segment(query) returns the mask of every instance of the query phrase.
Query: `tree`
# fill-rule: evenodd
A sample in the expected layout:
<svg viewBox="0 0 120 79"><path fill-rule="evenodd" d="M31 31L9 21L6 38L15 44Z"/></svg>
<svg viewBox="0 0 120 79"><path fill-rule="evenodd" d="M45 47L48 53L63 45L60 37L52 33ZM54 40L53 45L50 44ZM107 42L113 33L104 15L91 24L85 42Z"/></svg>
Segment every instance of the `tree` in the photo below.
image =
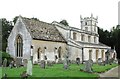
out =
<svg viewBox="0 0 120 79"><path fill-rule="evenodd" d="M10 33L12 29L13 28L12 23L11 21L8 21L4 18L2 18L2 51L6 51L7 44L7 40Z"/></svg>
<svg viewBox="0 0 120 79"><path fill-rule="evenodd" d="M20 16L16 16L13 20L14 26L16 22L19 17Z"/></svg>
<svg viewBox="0 0 120 79"><path fill-rule="evenodd" d="M116 57L120 59L120 25L117 25L116 28L114 28L111 32L112 36L113 44L115 47L115 49L118 55L116 55L118 56Z"/></svg>
<svg viewBox="0 0 120 79"><path fill-rule="evenodd" d="M104 31L103 29L99 28L98 27L99 39L100 42L105 44L109 46L113 49L114 49L114 46L117 53L117 58L119 58L120 60L120 40L119 42L120 38L120 25L115 26L117 27L113 27L113 28L110 32L106 30Z"/></svg>
<svg viewBox="0 0 120 79"><path fill-rule="evenodd" d="M61 22L60 20L60 23L66 26L69 26L68 22L66 20L62 20Z"/></svg>

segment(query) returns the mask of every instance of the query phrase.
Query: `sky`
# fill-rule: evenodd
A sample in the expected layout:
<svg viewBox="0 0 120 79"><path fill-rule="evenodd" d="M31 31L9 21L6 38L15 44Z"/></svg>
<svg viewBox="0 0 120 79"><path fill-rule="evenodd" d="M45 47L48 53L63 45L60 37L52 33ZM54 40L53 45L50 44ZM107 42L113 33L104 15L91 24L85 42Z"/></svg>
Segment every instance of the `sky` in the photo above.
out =
<svg viewBox="0 0 120 79"><path fill-rule="evenodd" d="M10 21L12 21L15 16L19 16L20 15L24 17L32 18L33 17L37 18L42 21L50 23L54 21L58 21L59 22L64 19L68 22L70 26L80 28L81 24L80 23L80 14L83 18L86 17L90 17L92 12L94 17L97 17L98 15L98 25L99 27L104 29L105 30L110 30L112 27L117 25L118 23L118 4L119 0L0 0L0 10L1 10L0 14L0 18L5 18L9 20Z"/></svg>

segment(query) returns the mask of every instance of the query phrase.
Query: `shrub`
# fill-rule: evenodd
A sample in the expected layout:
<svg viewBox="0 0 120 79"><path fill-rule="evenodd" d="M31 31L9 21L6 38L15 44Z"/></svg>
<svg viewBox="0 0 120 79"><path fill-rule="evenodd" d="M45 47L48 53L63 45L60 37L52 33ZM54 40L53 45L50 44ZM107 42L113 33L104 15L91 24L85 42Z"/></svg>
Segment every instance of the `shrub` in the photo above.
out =
<svg viewBox="0 0 120 79"><path fill-rule="evenodd" d="M2 58L2 62L6 57L7 61L7 65L9 65L12 59L13 61L13 58L9 55L11 54L4 52L0 51L0 55Z"/></svg>

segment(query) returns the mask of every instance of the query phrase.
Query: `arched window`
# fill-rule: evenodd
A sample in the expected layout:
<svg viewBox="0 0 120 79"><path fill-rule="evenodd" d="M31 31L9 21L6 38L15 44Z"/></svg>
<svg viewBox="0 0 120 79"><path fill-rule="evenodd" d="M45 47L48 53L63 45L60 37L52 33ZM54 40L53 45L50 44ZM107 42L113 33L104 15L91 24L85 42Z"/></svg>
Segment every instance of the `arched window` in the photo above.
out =
<svg viewBox="0 0 120 79"><path fill-rule="evenodd" d="M37 58L40 59L40 53L42 52L40 47L39 46L37 53Z"/></svg>
<svg viewBox="0 0 120 79"><path fill-rule="evenodd" d="M59 47L58 52L58 58L61 58L61 51L62 51L61 47Z"/></svg>
<svg viewBox="0 0 120 79"><path fill-rule="evenodd" d="M23 57L23 41L21 36L19 34L16 39L16 57Z"/></svg>
<svg viewBox="0 0 120 79"><path fill-rule="evenodd" d="M81 41L85 41L85 37L84 34L81 34Z"/></svg>
<svg viewBox="0 0 120 79"><path fill-rule="evenodd" d="M85 25L87 25L87 22L85 22Z"/></svg>

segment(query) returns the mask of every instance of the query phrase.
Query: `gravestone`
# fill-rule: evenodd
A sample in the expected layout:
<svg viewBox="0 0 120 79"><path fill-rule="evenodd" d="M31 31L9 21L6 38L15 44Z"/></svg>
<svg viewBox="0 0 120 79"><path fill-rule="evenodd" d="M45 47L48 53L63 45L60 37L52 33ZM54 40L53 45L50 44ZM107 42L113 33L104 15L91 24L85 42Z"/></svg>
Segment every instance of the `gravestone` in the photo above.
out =
<svg viewBox="0 0 120 79"><path fill-rule="evenodd" d="M90 60L86 61L84 65L85 65L83 69L85 72L93 72L92 69L93 62L90 58Z"/></svg>
<svg viewBox="0 0 120 79"><path fill-rule="evenodd" d="M15 61L16 67L20 67L22 64L22 58L16 58Z"/></svg>
<svg viewBox="0 0 120 79"><path fill-rule="evenodd" d="M27 79L28 77L27 72L25 71L23 71L20 75L22 79Z"/></svg>
<svg viewBox="0 0 120 79"><path fill-rule="evenodd" d="M113 62L114 64L118 64L118 60L114 60Z"/></svg>
<svg viewBox="0 0 120 79"><path fill-rule="evenodd" d="M112 58L110 59L109 60L109 64L111 65L113 63L114 59Z"/></svg>
<svg viewBox="0 0 120 79"><path fill-rule="evenodd" d="M27 67L27 73L28 75L32 75L32 61L30 60L28 60Z"/></svg>
<svg viewBox="0 0 120 79"><path fill-rule="evenodd" d="M46 66L45 61L46 60L41 60L40 64L41 68L44 68L45 70L45 64Z"/></svg>
<svg viewBox="0 0 120 79"><path fill-rule="evenodd" d="M10 68L13 68L14 66L14 61L12 60L9 65Z"/></svg>
<svg viewBox="0 0 120 79"><path fill-rule="evenodd" d="M63 63L61 58L59 58L57 63L60 64L62 64Z"/></svg>
<svg viewBox="0 0 120 79"><path fill-rule="evenodd" d="M69 68L69 64L67 63L69 62L67 54L66 56L65 54L63 62L64 66L64 69L68 69Z"/></svg>
<svg viewBox="0 0 120 79"><path fill-rule="evenodd" d="M102 65L102 58L98 58L98 65Z"/></svg>
<svg viewBox="0 0 120 79"><path fill-rule="evenodd" d="M7 60L6 57L3 61L3 67L7 67Z"/></svg>
<svg viewBox="0 0 120 79"><path fill-rule="evenodd" d="M5 72L3 76L1 79L8 79L7 74Z"/></svg>
<svg viewBox="0 0 120 79"><path fill-rule="evenodd" d="M76 58L76 64L79 65L80 63L80 58Z"/></svg>
<svg viewBox="0 0 120 79"><path fill-rule="evenodd" d="M109 58L110 54L108 49L105 53L105 59L106 57L105 62L105 64L109 64Z"/></svg>
<svg viewBox="0 0 120 79"><path fill-rule="evenodd" d="M27 67L27 63L28 63L27 59L23 59L23 66L26 67Z"/></svg>
<svg viewBox="0 0 120 79"><path fill-rule="evenodd" d="M47 61L47 66L53 66L53 62L51 61Z"/></svg>

